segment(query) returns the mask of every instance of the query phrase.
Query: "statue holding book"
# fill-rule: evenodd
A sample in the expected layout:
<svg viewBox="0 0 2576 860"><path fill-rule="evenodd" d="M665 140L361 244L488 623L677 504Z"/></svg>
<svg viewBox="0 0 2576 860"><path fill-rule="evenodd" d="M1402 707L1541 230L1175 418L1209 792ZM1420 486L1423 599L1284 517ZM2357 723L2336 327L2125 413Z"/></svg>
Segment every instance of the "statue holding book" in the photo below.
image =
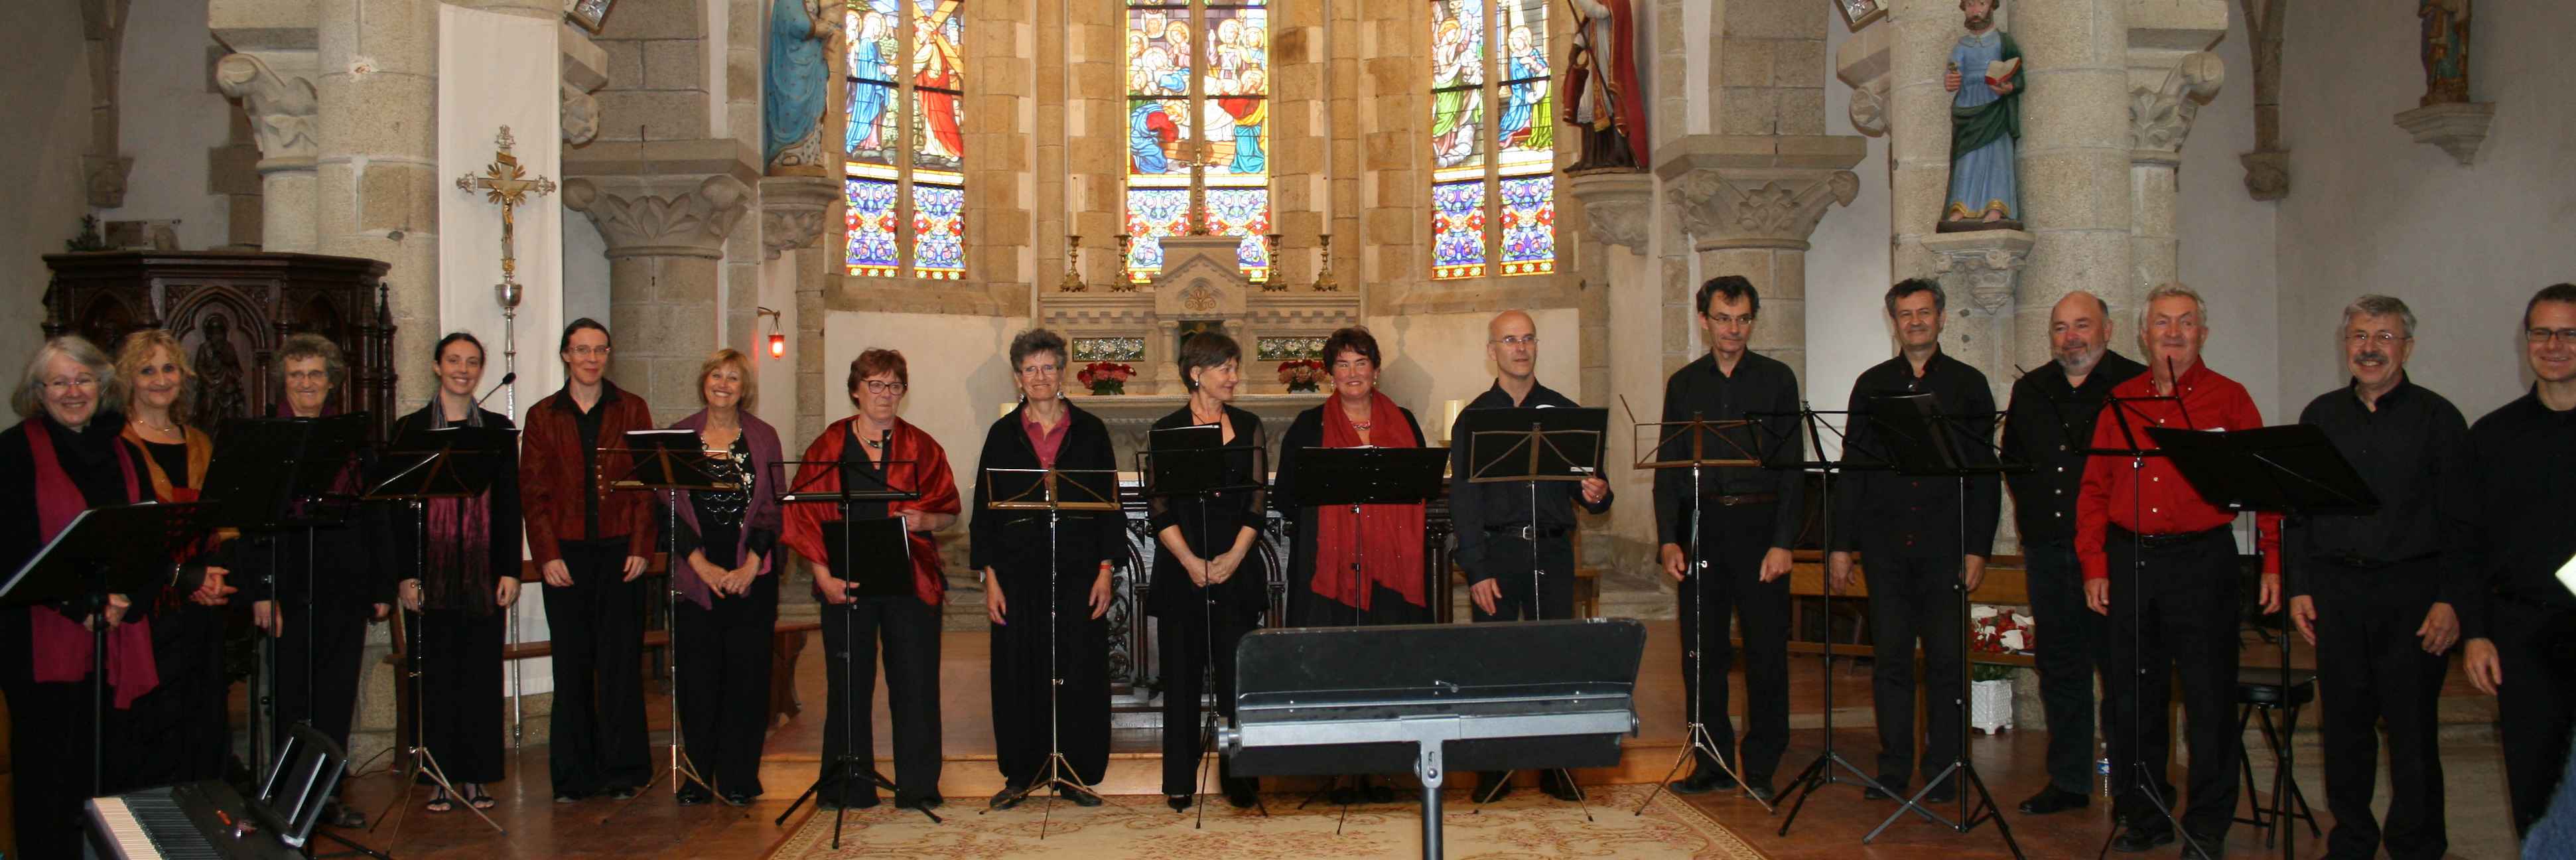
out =
<svg viewBox="0 0 2576 860"><path fill-rule="evenodd" d="M2020 228L2016 170L2016 142L2020 135L2019 110L2021 54L2011 37L1993 26L1999 0L1961 0L1967 31L1952 48L1944 87L1955 94L1952 110L1953 129L1952 168L1946 206L1938 228L1942 232Z"/></svg>

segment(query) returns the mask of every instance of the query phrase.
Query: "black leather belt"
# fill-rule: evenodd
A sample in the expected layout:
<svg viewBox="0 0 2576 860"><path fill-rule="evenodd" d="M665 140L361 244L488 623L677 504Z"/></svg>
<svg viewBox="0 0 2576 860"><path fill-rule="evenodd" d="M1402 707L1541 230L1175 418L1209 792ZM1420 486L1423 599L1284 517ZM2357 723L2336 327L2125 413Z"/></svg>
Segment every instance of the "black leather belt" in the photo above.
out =
<svg viewBox="0 0 2576 860"><path fill-rule="evenodd" d="M2439 551L2424 553L2409 557L2390 561L2381 561L2354 556L2333 557L2320 559L2324 562L2351 569L2365 569L2394 566L2429 560L2438 557Z"/></svg>
<svg viewBox="0 0 2576 860"><path fill-rule="evenodd" d="M1776 492L1731 495L1705 495L1700 497L1715 506L1732 506L1771 503L1778 501L1779 497Z"/></svg>
<svg viewBox="0 0 2576 860"><path fill-rule="evenodd" d="M2180 545L2229 531L2229 525L2196 532L2152 534L2133 533L2115 526L2110 530L2124 534L2111 536L2112 540L2124 540L2124 537L2134 537L2138 545L2144 548L2162 548Z"/></svg>
<svg viewBox="0 0 2576 860"><path fill-rule="evenodd" d="M2559 612L2576 609L2576 605L2571 605L2561 600L2507 591L2498 590L2492 593L2495 600L2551 612Z"/></svg>
<svg viewBox="0 0 2576 860"><path fill-rule="evenodd" d="M1515 526L1487 525L1483 530L1490 534L1500 534L1516 536L1524 540L1535 540L1541 538L1553 538L1565 536L1570 530L1563 527L1545 527L1530 525Z"/></svg>

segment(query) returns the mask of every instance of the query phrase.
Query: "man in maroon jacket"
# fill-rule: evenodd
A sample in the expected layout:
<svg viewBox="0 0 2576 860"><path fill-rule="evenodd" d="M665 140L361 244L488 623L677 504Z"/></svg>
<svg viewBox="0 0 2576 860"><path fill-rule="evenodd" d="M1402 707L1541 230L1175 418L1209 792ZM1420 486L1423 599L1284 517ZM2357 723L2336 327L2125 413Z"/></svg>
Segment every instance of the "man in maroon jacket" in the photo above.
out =
<svg viewBox="0 0 2576 860"><path fill-rule="evenodd" d="M603 793L620 800L632 797L651 777L640 656L648 587L640 581L657 540L648 493L610 491L607 486L626 472L630 457L601 448L623 449L623 432L655 428L646 400L603 379L611 347L607 328L586 317L567 325L559 349L568 370L566 388L534 404L527 412L519 471L527 542L547 586L542 595L551 634L555 696L551 718L551 777L556 802L567 803Z"/></svg>

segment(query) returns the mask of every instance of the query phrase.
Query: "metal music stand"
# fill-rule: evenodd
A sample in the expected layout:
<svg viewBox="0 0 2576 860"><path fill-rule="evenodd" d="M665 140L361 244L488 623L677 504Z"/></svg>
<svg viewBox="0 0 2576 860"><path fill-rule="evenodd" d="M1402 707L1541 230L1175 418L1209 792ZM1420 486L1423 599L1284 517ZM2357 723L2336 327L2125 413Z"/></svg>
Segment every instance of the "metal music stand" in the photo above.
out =
<svg viewBox="0 0 2576 860"><path fill-rule="evenodd" d="M1771 439L1762 447L1774 453L1764 458L1763 469L1813 471L1819 475L1821 522L1820 544L1830 552L1832 544L1832 497L1834 480L1844 472L1885 470L1890 467L1882 452L1861 451L1843 432L1830 426L1827 416L1842 415L1848 422L1848 411L1815 409L1802 399L1799 411L1783 413L1746 413L1747 418L1755 420L1754 428ZM1891 795L1880 782L1839 753L1835 740L1833 692L1834 658L1829 605L1827 631L1820 667L1823 708L1823 751L1781 790L1782 796L1795 791L1798 795L1777 833L1784 837L1811 796L1825 785L1839 783L1875 789ZM1777 453L1788 450L1801 430L1812 459L1781 459ZM1827 431L1835 434L1842 457L1825 459L1823 439ZM1796 429L1783 435L1767 421L1777 419L1795 419ZM1829 575L1825 584L1827 601L1837 596ZM1836 766L1852 775L1848 779L1835 771Z"/></svg>
<svg viewBox="0 0 2576 860"><path fill-rule="evenodd" d="M295 528L338 524L346 520L350 498L332 495L332 485L364 440L370 419L366 412L316 418L234 418L221 421L200 499L217 503L210 520L212 526L258 535L268 551L268 574L273 588L280 563L277 534ZM252 723L251 759L270 761L276 739L275 653L273 639L256 637L249 717ZM314 565L308 540L303 598L307 699L315 688L313 663L315 626L308 621L313 617Z"/></svg>
<svg viewBox="0 0 2576 860"><path fill-rule="evenodd" d="M202 502L168 504L146 503L96 507L81 512L0 586L0 606L30 606L32 611L52 611L37 604L73 602L82 607L86 616L103 616L112 595L158 594L158 589L172 581L173 559L204 537L214 504ZM103 765L103 717L109 705L107 679L108 627L103 621L92 625L90 692L92 710L90 796L106 796Z"/></svg>
<svg viewBox="0 0 2576 860"><path fill-rule="evenodd" d="M452 426L434 429L418 426L394 440L360 497L372 501L408 501L413 505L420 528L415 569L427 574L428 500L440 498L468 499L487 492L504 462L516 451L517 430L474 426ZM445 792L499 833L509 832L492 818L463 799L446 776L425 739L425 708L422 684L425 662L422 653L426 605L407 628L406 671L412 683L412 738L402 778L406 791L392 803L402 808L394 830L398 834L420 775L425 773ZM372 824L382 825L382 810Z"/></svg>
<svg viewBox="0 0 2576 860"><path fill-rule="evenodd" d="M1267 448L1251 445L1225 446L1220 425L1204 425L1149 430L1148 448L1137 453L1144 480L1144 495L1150 498L1193 497L1199 502L1199 547L1212 549L1215 544L1206 521L1207 507L1221 493L1257 491L1266 487ZM1202 702L1200 763L1194 788L1204 788L1211 757L1216 750L1216 717L1219 709ZM1214 601L1208 584L1198 587L1203 614L1204 654L1203 678L1212 687L1215 663L1213 640ZM1202 827L1206 803L1194 801L1198 808L1194 829ZM1256 804L1267 817L1266 804L1261 804L1256 791Z"/></svg>
<svg viewBox="0 0 2576 860"><path fill-rule="evenodd" d="M1467 481L1472 484L1518 482L1526 484L1529 524L1522 535L1530 548L1530 621L1543 620L1538 549L1538 495L1541 482L1578 481L1601 476L1609 411L1601 408L1515 407L1460 411L1453 437L1465 438ZM1569 771L1561 768L1553 770L1570 787L1588 822L1592 820L1584 793ZM1478 813L1489 798L1470 798L1477 801Z"/></svg>
<svg viewBox="0 0 2576 860"><path fill-rule="evenodd" d="M840 518L820 524L828 559L821 560L843 583L844 603L855 598L914 595L911 541L901 518L889 516L862 520L852 518L852 504L891 503L921 499L916 474L899 487L894 479L898 466L912 468L913 461L893 459L888 431L883 460L876 461L883 478L852 461L784 461L773 464L769 484L783 489L776 500L782 504L834 504ZM839 795L831 846L838 850L850 781L864 781L872 794L878 787L900 796L896 783L857 756L857 708L873 695L856 691L856 659L843 659L840 701L827 703L844 713L843 750L773 823L781 825L800 807L830 784ZM856 629L855 613L842 611L845 642L855 649ZM911 807L937 824L942 820L927 807ZM797 479L788 480L789 468L794 468Z"/></svg>
<svg viewBox="0 0 2576 860"><path fill-rule="evenodd" d="M1238 646L1237 718L1220 737L1237 770L1257 777L1411 770L1421 779L1423 858L1442 858L1442 784L1448 771L1609 767L1620 760L1620 737L1636 732L1633 690L1646 639L1643 623L1628 619L1587 619L1506 624L1301 628L1249 633Z"/></svg>
<svg viewBox="0 0 2576 860"><path fill-rule="evenodd" d="M666 776L671 777L675 796L683 789L682 781L694 782L711 793L713 789L695 767L685 750L676 653L681 645L677 632L678 576L685 559L679 549L677 508L682 491L739 491L745 489L740 482L721 480L707 470L721 456L706 450L697 430L681 428L624 431L625 448L600 447L599 454L627 454L630 464L626 472L608 483L612 491L655 491L666 514L663 535L668 547L665 554L664 628L669 637L663 650L666 675L670 680L668 703L671 719L668 743L669 766L646 782L645 789Z"/></svg>
<svg viewBox="0 0 2576 860"><path fill-rule="evenodd" d="M2224 431L2195 431L2161 427L2146 427L2147 433L2172 460L2176 469L2210 505L2233 512L2277 512L2283 516L2281 541L2288 548L2287 529L2309 516L2376 514L2381 500L2320 428L2310 423ZM2285 782L2276 785L2276 795L2296 791L2290 747L2284 744L2276 771ZM2281 685L2285 697L2290 688L2292 638L2286 628L2279 637ZM2294 858L2295 829L2283 814L2275 817L2284 860ZM2291 553L2281 552L2284 578Z"/></svg>
<svg viewBox="0 0 2576 860"><path fill-rule="evenodd" d="M1067 790L1098 799L1099 792L1081 782L1060 747L1060 692L1064 683L1057 644L1061 636L1059 598L1058 551L1061 514L1066 511L1119 511L1116 470L1096 470L984 468L984 483L995 488L985 506L988 511L1045 512L1049 533L1048 615L1049 619L1049 749L1044 763L1031 782L1016 792L996 798L983 812L1017 802L1042 787L1054 788L1042 815L1040 836L1043 840L1051 820L1053 800L1064 797Z"/></svg>
<svg viewBox="0 0 2576 860"><path fill-rule="evenodd" d="M1631 468L1641 470L1689 468L1693 501L1686 569L1694 576L1705 575L1706 565L1701 544L1702 484L1706 468L1759 468L1765 460L1747 428L1758 423L1744 420L1712 421L1695 412L1691 420L1670 422L1639 422L1630 414L1639 460ZM1663 779L1659 779L1635 813L1641 816L1694 753L1705 752L1741 788L1745 783L1726 752L1720 750L1706 727L1707 715L1700 713L1700 696L1691 695L1686 703L1688 727L1686 743ZM1692 678L1699 678L1707 616L1707 593L1712 589L1704 584L1697 589L1696 623L1683 625L1686 642L1684 671ZM1768 812L1774 809L1771 801L1746 793ZM1645 443L1651 433L1653 444Z"/></svg>
<svg viewBox="0 0 2576 860"><path fill-rule="evenodd" d="M1956 516L1962 553L1968 547L1965 499L1969 480L2028 469L2027 464L2003 463L1992 438L1996 413L1938 413L1933 394L1927 393L1870 396L1867 414L1897 473L1918 476L1944 476L1956 478ZM1961 687L1954 691L1954 706L1960 711L1959 740L1954 760L1929 780L1863 840L1866 845L1910 810L1963 834L1990 820L2016 859L2024 856L2002 813L1968 755L1970 674L1965 671L1963 652ZM1955 821L1932 811L1921 800L1955 774L1962 784L1953 790L1960 811ZM1970 591L1964 581L1954 583L1963 632L1970 627Z"/></svg>

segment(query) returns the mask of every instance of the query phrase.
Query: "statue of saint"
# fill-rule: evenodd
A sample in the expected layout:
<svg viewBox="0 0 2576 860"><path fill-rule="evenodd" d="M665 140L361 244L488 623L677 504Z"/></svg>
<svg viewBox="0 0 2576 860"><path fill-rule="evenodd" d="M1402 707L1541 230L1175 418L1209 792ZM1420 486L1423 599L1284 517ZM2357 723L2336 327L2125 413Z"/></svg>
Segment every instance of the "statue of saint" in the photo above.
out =
<svg viewBox="0 0 2576 860"><path fill-rule="evenodd" d="M223 418L248 417L244 383L246 369L232 340L227 318L219 313L210 313L202 321L202 340L191 360L198 377L192 416L200 426L210 428Z"/></svg>
<svg viewBox="0 0 2576 860"><path fill-rule="evenodd" d="M2421 58L2425 70L2427 89L2420 102L2424 107L2439 103L2468 102L2468 70L2472 0L2422 0L2417 13L2422 20Z"/></svg>
<svg viewBox="0 0 2576 860"><path fill-rule="evenodd" d="M772 0L772 14L769 18L764 120L766 125L764 160L770 174L827 175L834 159L826 157L822 133L831 72L840 65L823 55L838 27L838 3L828 14L818 0Z"/></svg>
<svg viewBox="0 0 2576 860"><path fill-rule="evenodd" d="M1951 52L1944 87L1955 94L1952 112L1953 125L1952 166L1946 206L1938 229L1943 232L2020 228L2016 171L2016 143L2021 132L2018 114L2021 54L2010 36L1994 28L1994 14L2001 0L1961 0L1967 33L1958 39Z"/></svg>
<svg viewBox="0 0 2576 860"><path fill-rule="evenodd" d="M1568 96L1566 120L1581 129L1579 159L1569 170L1608 168L1644 169L1650 165L1648 131L1634 63L1634 19L1628 0L1568 0L1578 17L1564 85Z"/></svg>

